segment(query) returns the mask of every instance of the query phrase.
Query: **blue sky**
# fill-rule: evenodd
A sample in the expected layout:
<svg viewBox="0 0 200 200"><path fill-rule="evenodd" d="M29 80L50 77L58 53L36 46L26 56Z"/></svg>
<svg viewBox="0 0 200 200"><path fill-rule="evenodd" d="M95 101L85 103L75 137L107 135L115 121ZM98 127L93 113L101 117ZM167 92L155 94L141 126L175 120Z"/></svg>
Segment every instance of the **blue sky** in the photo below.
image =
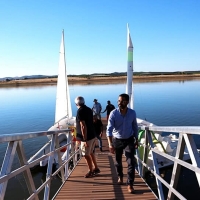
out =
<svg viewBox="0 0 200 200"><path fill-rule="evenodd" d="M0 0L0 77L30 75L54 75L58 74L59 49L60 45L62 28L65 30L65 43L67 67L68 74L83 74L100 73L125 72L127 63L126 40L127 31L126 26L128 22L134 47L134 71L142 71L146 72L151 71L173 71L200 70L200 0L89 0Z"/></svg>

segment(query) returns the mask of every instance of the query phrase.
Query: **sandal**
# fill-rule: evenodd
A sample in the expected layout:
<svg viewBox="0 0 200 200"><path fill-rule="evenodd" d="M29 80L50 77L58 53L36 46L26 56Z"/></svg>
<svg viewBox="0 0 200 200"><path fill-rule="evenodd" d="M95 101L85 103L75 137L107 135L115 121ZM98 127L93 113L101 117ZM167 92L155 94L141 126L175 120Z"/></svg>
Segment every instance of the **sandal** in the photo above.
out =
<svg viewBox="0 0 200 200"><path fill-rule="evenodd" d="M94 176L95 174L93 172L89 171L84 177L86 178L90 178Z"/></svg>
<svg viewBox="0 0 200 200"><path fill-rule="evenodd" d="M99 173L100 173L100 172L99 168L95 169L94 168L93 172L95 175Z"/></svg>

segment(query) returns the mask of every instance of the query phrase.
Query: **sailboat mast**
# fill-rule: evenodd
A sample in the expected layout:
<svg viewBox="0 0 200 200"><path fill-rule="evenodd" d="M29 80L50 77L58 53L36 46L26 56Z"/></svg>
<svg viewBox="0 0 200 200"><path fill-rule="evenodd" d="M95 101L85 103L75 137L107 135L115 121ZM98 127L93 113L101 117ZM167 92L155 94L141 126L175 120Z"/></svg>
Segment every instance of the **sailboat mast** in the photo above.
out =
<svg viewBox="0 0 200 200"><path fill-rule="evenodd" d="M69 104L69 92L68 81L66 68L66 64L65 49L65 45L64 34L64 30L62 30L62 47L60 48L64 48L63 49L61 53L63 53L64 67L65 80L66 84L66 90L65 97L67 101L66 102L67 106L66 104L67 108L66 112L69 116L69 106L72 106L70 105Z"/></svg>
<svg viewBox="0 0 200 200"><path fill-rule="evenodd" d="M133 92L132 81L133 83L133 46L131 38L128 23L127 26L127 77L126 92L129 96L129 103L128 107L132 109L133 109L134 105Z"/></svg>
<svg viewBox="0 0 200 200"><path fill-rule="evenodd" d="M57 88L56 103L55 118L55 122L57 122L64 117L69 116L67 117L72 117L72 112L70 98L69 91L67 74L66 69L65 51L64 34L64 29L62 32L61 45L60 44L59 60L59 66L57 84Z"/></svg>

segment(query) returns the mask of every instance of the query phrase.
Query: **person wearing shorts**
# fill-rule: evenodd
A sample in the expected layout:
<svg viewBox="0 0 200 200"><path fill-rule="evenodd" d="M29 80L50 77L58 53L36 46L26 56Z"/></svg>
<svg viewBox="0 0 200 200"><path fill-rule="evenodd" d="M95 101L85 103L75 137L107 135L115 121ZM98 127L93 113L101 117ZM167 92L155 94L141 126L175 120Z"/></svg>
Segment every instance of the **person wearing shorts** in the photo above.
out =
<svg viewBox="0 0 200 200"><path fill-rule="evenodd" d="M100 171L97 165L96 158L94 153L95 143L95 139L96 137L94 128L93 123L93 112L90 108L85 105L85 101L83 97L79 96L75 98L75 103L78 109L77 112L76 119L76 123L77 139L78 137L81 141L81 148L82 154L85 158L87 166L88 164L88 169L89 169L85 176L85 178L89 178L94 176L99 173L100 173Z"/></svg>
<svg viewBox="0 0 200 200"><path fill-rule="evenodd" d="M81 147L82 155L85 156L86 155L87 156L91 154L93 154L95 146L95 139L96 138L92 139L88 141L87 140L87 145L86 147L85 142L81 142Z"/></svg>

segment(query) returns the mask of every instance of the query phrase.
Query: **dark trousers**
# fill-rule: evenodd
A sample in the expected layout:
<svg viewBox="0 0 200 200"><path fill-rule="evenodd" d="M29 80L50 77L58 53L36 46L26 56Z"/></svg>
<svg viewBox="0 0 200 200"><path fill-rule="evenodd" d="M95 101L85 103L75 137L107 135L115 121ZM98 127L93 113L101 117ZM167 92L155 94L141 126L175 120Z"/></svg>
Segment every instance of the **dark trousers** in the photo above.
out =
<svg viewBox="0 0 200 200"><path fill-rule="evenodd" d="M116 168L118 176L121 177L123 177L123 173L122 158L123 151L125 151L126 161L128 165L127 174L127 185L133 185L135 176L135 160L134 156L135 152L134 137L131 137L127 139L121 139L113 138L113 145L115 149Z"/></svg>

